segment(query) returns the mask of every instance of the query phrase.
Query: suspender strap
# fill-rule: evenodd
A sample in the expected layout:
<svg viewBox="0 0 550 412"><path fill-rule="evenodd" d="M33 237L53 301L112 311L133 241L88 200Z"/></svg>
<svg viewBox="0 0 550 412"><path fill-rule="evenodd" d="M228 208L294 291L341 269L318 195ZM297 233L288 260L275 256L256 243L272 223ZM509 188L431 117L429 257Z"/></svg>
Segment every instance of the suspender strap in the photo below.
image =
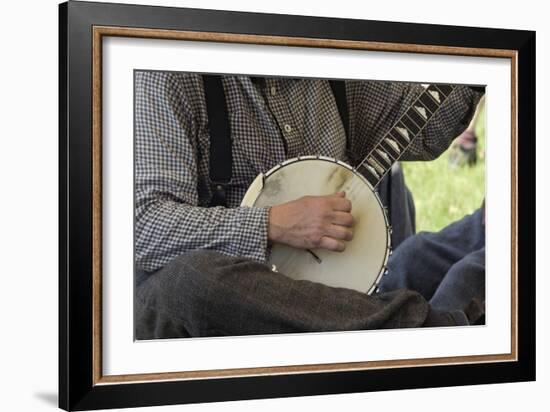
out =
<svg viewBox="0 0 550 412"><path fill-rule="evenodd" d="M335 98L339 114L343 124L345 132L347 142L349 142L350 137L349 132L349 114L346 94L345 83L344 81L330 80L329 83Z"/></svg>
<svg viewBox="0 0 550 412"><path fill-rule="evenodd" d="M232 164L231 135L224 91L220 75L202 75L203 79L206 101L208 120L208 126L210 137L210 154L209 158L210 168L210 184L213 195L209 206L227 206L226 199L226 189L231 179L232 173Z"/></svg>

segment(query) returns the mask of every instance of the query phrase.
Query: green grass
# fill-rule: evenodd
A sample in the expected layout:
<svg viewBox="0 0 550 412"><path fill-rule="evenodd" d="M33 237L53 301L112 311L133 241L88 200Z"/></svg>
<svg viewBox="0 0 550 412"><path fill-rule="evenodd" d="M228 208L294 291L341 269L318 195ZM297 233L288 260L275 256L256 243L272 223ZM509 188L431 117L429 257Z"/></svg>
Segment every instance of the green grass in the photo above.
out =
<svg viewBox="0 0 550 412"><path fill-rule="evenodd" d="M477 163L474 167L464 166L452 168L448 164L449 149L436 160L427 162L402 162L405 175L406 182L414 197L416 209L416 231L438 231L446 226L479 208L485 196L485 132L484 128L485 120L485 112L482 107L474 125L478 143L477 153L478 159Z"/></svg>

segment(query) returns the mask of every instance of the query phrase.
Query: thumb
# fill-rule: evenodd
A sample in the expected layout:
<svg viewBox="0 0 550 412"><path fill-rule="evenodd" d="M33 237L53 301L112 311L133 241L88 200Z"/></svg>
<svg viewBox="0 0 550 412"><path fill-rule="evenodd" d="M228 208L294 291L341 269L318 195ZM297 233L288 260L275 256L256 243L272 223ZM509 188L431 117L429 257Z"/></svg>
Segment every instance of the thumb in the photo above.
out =
<svg viewBox="0 0 550 412"><path fill-rule="evenodd" d="M346 195L344 191L340 191L340 192L335 193L335 196L339 197L343 197L342 198L346 196L344 195Z"/></svg>

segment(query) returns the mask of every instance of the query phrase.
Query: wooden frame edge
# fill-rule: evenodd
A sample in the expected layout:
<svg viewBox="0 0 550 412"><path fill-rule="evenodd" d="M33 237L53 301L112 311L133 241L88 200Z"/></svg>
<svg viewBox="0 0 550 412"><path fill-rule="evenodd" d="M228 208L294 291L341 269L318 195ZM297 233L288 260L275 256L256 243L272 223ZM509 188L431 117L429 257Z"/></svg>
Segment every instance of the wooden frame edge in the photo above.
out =
<svg viewBox="0 0 550 412"><path fill-rule="evenodd" d="M276 367L241 368L229 369L153 373L118 375L110 375L102 376L97 383L101 385L121 383L134 383L162 381L206 379L247 377L267 375L278 375L308 373L324 373L379 369L388 368L400 368L420 366L439 366L460 365L478 363L510 362L515 361L507 354L497 355L481 355L438 358L407 359L393 360L324 364L300 365L291 365ZM418 361L427 361L419 365Z"/></svg>
<svg viewBox="0 0 550 412"><path fill-rule="evenodd" d="M102 376L102 276L102 156L102 34L94 29L92 47L92 88L93 92L92 101L92 188L93 192L92 229L93 260L92 267L93 284L92 296L93 312L92 329L93 338L92 371L92 384L99 382Z"/></svg>
<svg viewBox="0 0 550 412"><path fill-rule="evenodd" d="M159 39L215 42L281 46L329 48L394 52L459 55L466 56L501 57L513 58L515 50L497 49L470 48L451 46L439 46L415 44L346 40L325 39L315 38L276 36L241 34L214 32L184 31L174 30L103 26L93 26L93 32L101 36L125 37Z"/></svg>
<svg viewBox="0 0 550 412"><path fill-rule="evenodd" d="M517 188L518 180L517 157L517 78L517 51L504 49L469 48L461 47L326 39L205 32L102 26L93 26L92 31L93 44L92 79L93 84L92 111L92 158L93 216L92 220L93 234L93 289L92 293L93 307L93 350L92 381L93 385L106 385L110 384L222 378L288 374L334 372L411 367L503 362L518 361L517 313L518 309L517 246ZM102 104L102 40L104 36L233 43L246 44L328 48L393 52L507 58L511 59L512 93L511 111L512 163L512 214L511 218L512 230L511 245L512 249L511 276L512 280L511 301L511 354L506 354L445 357L305 365L294 365L275 367L263 367L119 375L102 375L102 272L101 268L102 258Z"/></svg>

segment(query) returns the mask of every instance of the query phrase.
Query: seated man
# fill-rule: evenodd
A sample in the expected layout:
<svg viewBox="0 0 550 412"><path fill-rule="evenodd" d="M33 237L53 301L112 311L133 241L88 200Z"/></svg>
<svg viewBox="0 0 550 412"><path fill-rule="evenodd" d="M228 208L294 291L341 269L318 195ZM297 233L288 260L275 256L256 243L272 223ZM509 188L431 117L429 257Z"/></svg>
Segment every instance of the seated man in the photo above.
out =
<svg viewBox="0 0 550 412"><path fill-rule="evenodd" d="M289 158L314 154L335 158L356 166L385 135L396 121L424 90L421 85L389 82L345 81L344 111L328 81L275 78L260 79L241 76L221 76L231 137L231 179L222 192L225 205L213 207L218 187L212 180L212 136L214 112L207 107L211 99L205 92L203 76L196 74L139 71L136 75L135 150L136 223L135 244L136 267L143 271L136 281L136 338L143 339L189 336L232 335L467 324L468 320L460 310L445 312L434 310L418 292L403 290L372 296L346 289L329 287L318 283L293 280L266 266L270 244L281 243L300 248L310 248L306 240L315 234L318 247L336 251L342 250L353 235L350 201L341 195L309 197L266 208L239 207L242 197L256 175ZM428 160L437 157L468 124L481 93L466 86L457 86L403 155L404 159ZM398 243L411 233L412 223L407 211L410 201L402 180L393 179L398 188L381 186L382 201L387 205Z"/></svg>

